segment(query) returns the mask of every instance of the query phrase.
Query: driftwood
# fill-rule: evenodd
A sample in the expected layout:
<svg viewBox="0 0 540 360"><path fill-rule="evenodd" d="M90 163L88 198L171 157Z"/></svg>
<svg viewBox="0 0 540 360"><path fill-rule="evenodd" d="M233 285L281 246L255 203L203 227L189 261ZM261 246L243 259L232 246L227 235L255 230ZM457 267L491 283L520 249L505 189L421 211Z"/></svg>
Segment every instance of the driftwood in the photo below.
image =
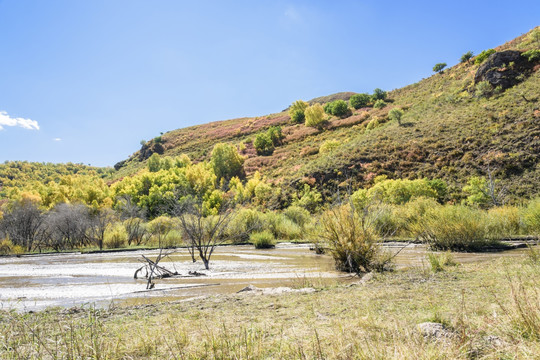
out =
<svg viewBox="0 0 540 360"><path fill-rule="evenodd" d="M171 252L163 252L163 249L160 249L160 252L158 256L155 261L150 259L144 255L142 255L143 260L140 260L146 264L137 269L134 274L134 278L137 279L140 272L145 271L145 275L144 276L147 280L147 285L146 289L153 289L154 287L153 279L159 279L166 278L174 276L179 275L176 271L173 272L163 267L158 265L161 260L171 254Z"/></svg>

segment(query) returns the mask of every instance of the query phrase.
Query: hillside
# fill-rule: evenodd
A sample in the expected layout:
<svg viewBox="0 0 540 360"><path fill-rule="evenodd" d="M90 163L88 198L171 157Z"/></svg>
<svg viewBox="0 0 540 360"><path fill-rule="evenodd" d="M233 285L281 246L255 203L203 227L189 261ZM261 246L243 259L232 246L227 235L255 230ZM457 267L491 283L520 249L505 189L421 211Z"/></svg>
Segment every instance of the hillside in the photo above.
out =
<svg viewBox="0 0 540 360"><path fill-rule="evenodd" d="M254 118L242 118L205 124L172 131L164 134L158 139L151 140L127 160L116 165L118 176L124 176L141 168L153 152L169 155L187 154L196 161L207 160L215 143L222 142L244 144L242 153L246 157L245 168L248 176L258 170L278 184L295 187L304 182L315 184L329 194L345 181L358 185L367 185L377 175L384 174L391 178L415 178L424 177L445 179L456 192L472 175L485 175L489 170L515 198L531 196L536 192L540 174L538 155L540 151L540 73L536 64L532 70L519 75L516 85L504 90L497 89L490 94L480 95L474 80L480 66L472 58L414 84L388 92L387 106L381 109L369 107L355 110L346 118L333 117L323 129L319 130L300 124L291 124L287 111ZM281 126L285 137L283 143L269 156L258 156L252 144L253 136L275 124ZM538 48L538 35L540 28L536 29L496 48L497 52L512 50L524 51ZM318 153L319 145L328 140L338 141L341 145L329 153ZM395 107L404 110L402 124L388 120L388 112ZM353 93L341 93L309 101L323 103L341 98L347 100ZM496 70L500 72L506 71L510 63Z"/></svg>

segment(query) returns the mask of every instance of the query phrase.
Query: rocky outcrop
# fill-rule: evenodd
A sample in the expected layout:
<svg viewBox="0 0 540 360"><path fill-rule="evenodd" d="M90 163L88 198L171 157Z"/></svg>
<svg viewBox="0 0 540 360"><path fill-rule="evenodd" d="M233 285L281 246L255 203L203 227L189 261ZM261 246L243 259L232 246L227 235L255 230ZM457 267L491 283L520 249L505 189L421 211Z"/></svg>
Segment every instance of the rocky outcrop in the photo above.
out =
<svg viewBox="0 0 540 360"><path fill-rule="evenodd" d="M487 81L495 88L500 86L503 90L511 87L524 80L530 73L534 65L534 63L528 61L519 51L507 50L508 51L497 52L489 56L488 58L478 69L475 76L475 83L483 81Z"/></svg>
<svg viewBox="0 0 540 360"><path fill-rule="evenodd" d="M157 143L153 141L149 141L142 146L139 152L139 161L143 161L147 159L154 153L161 155L163 154L165 149L161 143Z"/></svg>

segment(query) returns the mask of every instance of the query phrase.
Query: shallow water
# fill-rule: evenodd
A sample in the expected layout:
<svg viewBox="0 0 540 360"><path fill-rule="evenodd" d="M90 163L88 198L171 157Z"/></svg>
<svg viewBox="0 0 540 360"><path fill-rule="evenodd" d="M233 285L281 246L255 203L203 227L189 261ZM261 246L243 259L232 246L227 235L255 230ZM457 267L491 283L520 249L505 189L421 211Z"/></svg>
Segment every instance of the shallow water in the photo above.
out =
<svg viewBox="0 0 540 360"><path fill-rule="evenodd" d="M159 264L183 275L191 271L197 271L206 275L198 277L179 277L157 280L154 290L146 291L146 279L133 279L134 271L141 266L141 254L154 259L158 251L138 251L98 254L58 254L0 258L0 305L1 309L37 310L52 306L66 307L93 304L100 306L122 303L137 304L170 299L183 299L219 293L233 293L251 284L260 287L273 287L286 286L299 287L351 280L350 275L337 272L333 269L333 260L328 256L317 255L309 250L309 245L279 244L275 249L257 250L250 246L229 246L217 248L210 261L210 271L205 271L201 261L193 263L187 249L180 249ZM387 248L394 252L401 250L394 260L398 267L411 266L426 266L426 250L424 246L411 244L403 248L402 244L387 244ZM454 258L459 262L483 261L502 256L519 256L523 254L522 249L498 253L477 253L455 254Z"/></svg>

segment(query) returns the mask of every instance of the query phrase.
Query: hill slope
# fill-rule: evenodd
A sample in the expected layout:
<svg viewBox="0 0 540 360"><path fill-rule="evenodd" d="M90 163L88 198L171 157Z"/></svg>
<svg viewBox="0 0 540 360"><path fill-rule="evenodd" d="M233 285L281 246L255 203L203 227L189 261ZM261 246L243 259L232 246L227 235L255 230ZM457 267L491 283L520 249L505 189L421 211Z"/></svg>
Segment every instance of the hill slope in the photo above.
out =
<svg viewBox="0 0 540 360"><path fill-rule="evenodd" d="M188 154L195 161L207 160L214 145L219 142L244 144L241 148L246 160L244 165L248 176L258 170L275 182L290 188L296 188L303 182L318 186L328 196L341 184L368 185L376 175L384 174L392 178L415 178L424 177L445 179L456 192L472 175L484 175L489 171L505 186L514 198L531 196L538 191L540 142L540 75L538 62L531 62L531 70L519 72L516 85L504 90L492 87L487 90L475 81L480 65L474 63L474 58L419 82L388 93L387 106L379 110L371 107L354 110L350 116L342 119L333 117L322 130L291 124L287 111L260 117L236 119L211 123L172 131L148 142L128 159L116 164L118 178L138 171L153 152L168 155ZM272 156L258 156L251 142L256 134L274 125L281 125L285 137L282 146L277 147ZM522 51L539 48L540 27L495 49L498 53L508 50ZM388 120L388 113L393 107L405 110L401 124ZM329 153L319 153L318 149L324 141L338 141L340 145ZM337 98L348 99L353 93L342 93L310 101L323 103ZM503 75L512 72L515 65L511 62L491 70Z"/></svg>

